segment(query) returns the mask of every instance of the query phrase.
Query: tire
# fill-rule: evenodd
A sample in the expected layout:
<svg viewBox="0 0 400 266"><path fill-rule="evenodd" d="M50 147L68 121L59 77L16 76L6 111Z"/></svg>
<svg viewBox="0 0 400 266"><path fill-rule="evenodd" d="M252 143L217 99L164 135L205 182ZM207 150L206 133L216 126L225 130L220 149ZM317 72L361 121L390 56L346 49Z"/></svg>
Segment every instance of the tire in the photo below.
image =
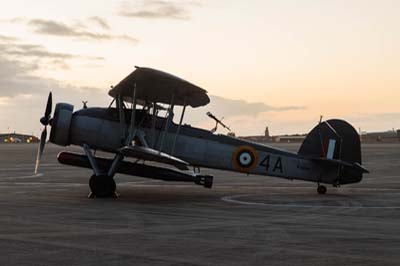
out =
<svg viewBox="0 0 400 266"><path fill-rule="evenodd" d="M95 196L100 198L109 197L113 197L115 194L116 188L116 184L113 178L108 176L109 175L103 175L95 176L97 175L92 175L89 181L89 186L92 192Z"/></svg>
<svg viewBox="0 0 400 266"><path fill-rule="evenodd" d="M317 189L318 193L322 195L322 194L326 194L327 190L327 188L323 185L319 185Z"/></svg>

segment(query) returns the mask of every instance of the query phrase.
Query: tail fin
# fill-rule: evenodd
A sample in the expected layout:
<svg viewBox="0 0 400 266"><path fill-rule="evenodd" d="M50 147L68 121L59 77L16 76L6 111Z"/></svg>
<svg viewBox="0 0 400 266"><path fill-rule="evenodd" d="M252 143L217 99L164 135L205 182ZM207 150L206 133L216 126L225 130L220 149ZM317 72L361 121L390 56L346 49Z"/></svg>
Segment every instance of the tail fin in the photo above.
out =
<svg viewBox="0 0 400 266"><path fill-rule="evenodd" d="M363 173L369 172L361 166L361 150L360 139L358 133L350 124L345 121L336 119L326 121L322 122L315 127L307 136L300 148L298 154L304 157L321 162L327 165L338 167L338 181L340 178L340 183L351 183L360 181Z"/></svg>
<svg viewBox="0 0 400 266"><path fill-rule="evenodd" d="M350 124L345 121L336 119L326 121L322 122L315 127L307 136L299 150L298 154L306 157L317 158L324 158L340 160L350 163L357 163L361 164L361 154L360 139L358 134L354 128Z"/></svg>

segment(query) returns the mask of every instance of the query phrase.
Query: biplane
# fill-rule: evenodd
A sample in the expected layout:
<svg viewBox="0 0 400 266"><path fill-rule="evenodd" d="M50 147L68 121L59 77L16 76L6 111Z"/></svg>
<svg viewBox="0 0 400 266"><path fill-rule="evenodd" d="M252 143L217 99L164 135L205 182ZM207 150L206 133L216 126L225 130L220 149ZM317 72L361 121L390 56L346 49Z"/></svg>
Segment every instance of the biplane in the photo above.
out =
<svg viewBox="0 0 400 266"><path fill-rule="evenodd" d="M323 183L337 186L361 181L363 174L369 172L361 165L361 152L359 136L353 127L345 121L336 119L321 122L308 134L297 153L287 151L269 146L248 141L183 124L184 115L187 107L195 108L207 105L210 100L205 90L185 80L162 71L143 67L137 68L108 92L112 99L108 108L87 107L85 102L83 108L74 112L74 107L67 103L57 103L52 117L52 93L49 94L44 115L40 120L44 127L41 136L35 167L36 174L47 138L47 125L51 126L49 141L60 146L77 145L83 147L83 154L64 151L58 154L58 161L63 164L93 169L93 174L89 180L91 195L95 197L110 197L116 195L116 185L114 177L117 173L161 180L191 182L211 189L213 182L213 176L202 174L200 168L219 169L243 173L309 181L317 183L317 193L324 194L327 190ZM177 106L182 108L178 123L173 122L174 112ZM96 150L111 153L113 157L107 158L96 156Z"/></svg>

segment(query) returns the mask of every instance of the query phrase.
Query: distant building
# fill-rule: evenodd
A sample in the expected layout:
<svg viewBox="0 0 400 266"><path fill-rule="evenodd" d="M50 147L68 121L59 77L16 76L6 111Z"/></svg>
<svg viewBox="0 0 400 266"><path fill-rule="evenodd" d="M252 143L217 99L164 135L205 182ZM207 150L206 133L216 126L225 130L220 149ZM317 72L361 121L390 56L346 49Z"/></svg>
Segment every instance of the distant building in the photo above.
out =
<svg viewBox="0 0 400 266"><path fill-rule="evenodd" d="M367 133L363 132L363 133L360 137L361 141L365 143L378 142L383 142L388 143L399 142L400 140L400 130L394 131L396 130L389 130L391 131L379 132L375 132Z"/></svg>
<svg viewBox="0 0 400 266"><path fill-rule="evenodd" d="M264 131L264 135L252 136L246 136L240 137L240 138L251 141L261 143L281 142L286 143L291 143L291 142L295 143L299 143L303 142L306 136L305 134L299 135L301 134L289 135L285 135L271 136L270 134L269 127L267 126Z"/></svg>
<svg viewBox="0 0 400 266"><path fill-rule="evenodd" d="M270 135L268 125L265 130L265 136L266 138L270 138Z"/></svg>
<svg viewBox="0 0 400 266"><path fill-rule="evenodd" d="M15 133L9 133L5 134L0 134L0 143L32 143L39 142L39 139L36 137L32 135L28 135Z"/></svg>
<svg viewBox="0 0 400 266"><path fill-rule="evenodd" d="M271 138L268 138L262 135L258 135L260 136L244 136L238 137L245 140L248 140L253 142L264 143L266 143L271 142Z"/></svg>
<svg viewBox="0 0 400 266"><path fill-rule="evenodd" d="M292 135L274 136L273 138L274 142L287 143L302 143L306 137L306 135L302 135L296 134L297 135Z"/></svg>
<svg viewBox="0 0 400 266"><path fill-rule="evenodd" d="M275 136L271 136L269 131L269 127L267 126L264 131L264 135L246 136L238 137L242 139L260 143L269 143L273 142L282 143L302 143L308 134L279 135ZM361 142L366 143L380 142L385 143L389 143L400 142L400 129L393 129L388 131L380 132L374 132L368 133L360 129L359 134Z"/></svg>

